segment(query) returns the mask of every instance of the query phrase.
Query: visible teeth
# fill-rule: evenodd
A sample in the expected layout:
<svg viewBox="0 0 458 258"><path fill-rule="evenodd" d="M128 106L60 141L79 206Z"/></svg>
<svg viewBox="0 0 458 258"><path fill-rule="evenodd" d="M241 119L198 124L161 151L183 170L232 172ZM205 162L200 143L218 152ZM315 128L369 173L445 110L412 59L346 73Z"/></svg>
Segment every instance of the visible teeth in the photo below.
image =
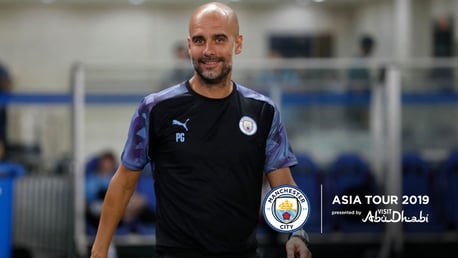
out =
<svg viewBox="0 0 458 258"><path fill-rule="evenodd" d="M215 63L221 61L218 59L202 59L201 61L205 63Z"/></svg>

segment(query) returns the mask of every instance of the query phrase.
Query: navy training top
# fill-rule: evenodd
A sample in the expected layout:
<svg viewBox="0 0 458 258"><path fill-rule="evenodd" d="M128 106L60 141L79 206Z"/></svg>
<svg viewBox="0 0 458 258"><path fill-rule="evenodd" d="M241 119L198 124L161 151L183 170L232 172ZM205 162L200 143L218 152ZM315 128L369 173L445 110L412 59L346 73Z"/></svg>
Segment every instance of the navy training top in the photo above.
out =
<svg viewBox="0 0 458 258"><path fill-rule="evenodd" d="M256 249L255 231L258 222L263 174L285 167L296 165L297 161L290 147L285 129L281 122L278 110L270 99L254 91L235 83L231 94L224 99L211 99L200 95L193 91L187 81L165 90L146 96L139 105L131 121L128 138L121 157L123 165L132 170L142 170L149 161L154 166L155 188L157 200L157 212L156 245L158 250L165 249L193 250L203 254L232 254L250 252Z"/></svg>

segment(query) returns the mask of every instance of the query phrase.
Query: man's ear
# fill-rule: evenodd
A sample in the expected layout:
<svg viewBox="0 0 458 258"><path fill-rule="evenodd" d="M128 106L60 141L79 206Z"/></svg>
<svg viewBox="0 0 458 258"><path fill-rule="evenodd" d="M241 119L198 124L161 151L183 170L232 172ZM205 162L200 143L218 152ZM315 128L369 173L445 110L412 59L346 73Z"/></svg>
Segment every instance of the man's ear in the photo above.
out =
<svg viewBox="0 0 458 258"><path fill-rule="evenodd" d="M188 56L191 57L192 56L191 53L190 49L191 47L191 38L189 37L187 37L187 48Z"/></svg>
<svg viewBox="0 0 458 258"><path fill-rule="evenodd" d="M235 41L235 47L234 51L236 55L240 54L242 52L243 40L243 36L241 35L237 35Z"/></svg>

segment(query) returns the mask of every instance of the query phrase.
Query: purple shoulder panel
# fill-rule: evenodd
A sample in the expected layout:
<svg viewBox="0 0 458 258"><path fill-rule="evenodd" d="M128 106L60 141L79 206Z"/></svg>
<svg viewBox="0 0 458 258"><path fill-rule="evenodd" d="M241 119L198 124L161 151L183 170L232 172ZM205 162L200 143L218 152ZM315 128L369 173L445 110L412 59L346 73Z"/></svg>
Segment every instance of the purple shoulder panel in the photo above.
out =
<svg viewBox="0 0 458 258"><path fill-rule="evenodd" d="M131 120L131 121L127 138L121 157L122 164L129 169L134 170L142 170L149 161L148 153L149 141L148 134L150 119L149 120L150 113L154 106L163 101L186 93L188 91L184 82L156 93L153 93L143 98L142 102L138 106Z"/></svg>

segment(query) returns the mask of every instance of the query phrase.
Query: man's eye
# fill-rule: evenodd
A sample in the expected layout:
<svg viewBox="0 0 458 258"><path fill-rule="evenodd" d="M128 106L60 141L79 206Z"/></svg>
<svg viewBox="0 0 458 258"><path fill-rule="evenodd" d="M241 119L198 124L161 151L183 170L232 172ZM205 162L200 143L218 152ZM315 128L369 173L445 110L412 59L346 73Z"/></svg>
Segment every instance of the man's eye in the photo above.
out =
<svg viewBox="0 0 458 258"><path fill-rule="evenodd" d="M204 40L199 38L198 39L194 39L194 43L197 44L203 44L204 42Z"/></svg>

